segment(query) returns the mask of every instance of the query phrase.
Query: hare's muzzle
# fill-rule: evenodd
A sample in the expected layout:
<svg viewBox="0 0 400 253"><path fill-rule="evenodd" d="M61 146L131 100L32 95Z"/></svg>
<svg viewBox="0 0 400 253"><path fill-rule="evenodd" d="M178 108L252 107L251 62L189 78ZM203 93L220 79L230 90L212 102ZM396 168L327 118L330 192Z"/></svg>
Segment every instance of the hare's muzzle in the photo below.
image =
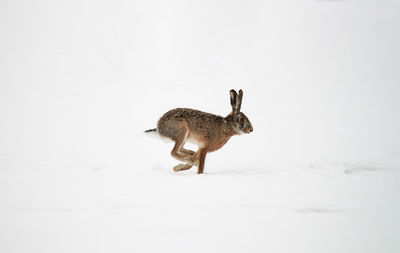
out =
<svg viewBox="0 0 400 253"><path fill-rule="evenodd" d="M245 128L244 132L248 134L249 133L253 132L253 128L252 127L249 127Z"/></svg>

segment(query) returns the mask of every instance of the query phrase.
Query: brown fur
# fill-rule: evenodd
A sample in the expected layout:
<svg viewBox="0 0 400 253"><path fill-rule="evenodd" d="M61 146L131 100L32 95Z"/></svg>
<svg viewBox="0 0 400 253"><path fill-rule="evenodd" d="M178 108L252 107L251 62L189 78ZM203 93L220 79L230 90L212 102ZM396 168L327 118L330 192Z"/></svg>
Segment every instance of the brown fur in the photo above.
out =
<svg viewBox="0 0 400 253"><path fill-rule="evenodd" d="M231 96L232 112L227 117L223 117L208 113L186 108L179 108L171 110L164 114L158 122L157 131L161 136L167 137L176 142L171 153L173 157L185 163L174 167L174 171L189 170L192 166L198 166L198 174L203 173L206 154L217 150L224 146L231 137L242 132L250 133L253 129L250 122L244 114L240 112L241 101L243 93L240 89L239 96L235 91L231 90ZM193 151L184 149L183 146L187 140L195 141L200 144L199 149L196 153Z"/></svg>

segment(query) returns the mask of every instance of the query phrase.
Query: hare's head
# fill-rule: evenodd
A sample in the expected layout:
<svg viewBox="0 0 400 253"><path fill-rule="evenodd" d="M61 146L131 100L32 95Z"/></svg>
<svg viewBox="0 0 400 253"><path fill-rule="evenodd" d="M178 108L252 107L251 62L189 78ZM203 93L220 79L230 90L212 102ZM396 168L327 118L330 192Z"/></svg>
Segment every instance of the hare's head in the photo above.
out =
<svg viewBox="0 0 400 253"><path fill-rule="evenodd" d="M251 123L244 113L240 112L242 102L243 92L242 90L239 90L239 95L233 88L230 92L230 96L232 109L232 113L230 114L232 117L232 124L236 131L241 134L244 133L249 133L253 131L253 128Z"/></svg>

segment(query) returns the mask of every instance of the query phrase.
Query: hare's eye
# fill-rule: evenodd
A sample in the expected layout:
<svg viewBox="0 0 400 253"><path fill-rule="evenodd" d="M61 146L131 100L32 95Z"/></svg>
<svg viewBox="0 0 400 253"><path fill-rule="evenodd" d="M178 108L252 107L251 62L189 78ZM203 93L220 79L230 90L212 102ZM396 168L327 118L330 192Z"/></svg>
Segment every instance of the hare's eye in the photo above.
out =
<svg viewBox="0 0 400 253"><path fill-rule="evenodd" d="M244 123L244 118L239 118L239 121L242 123Z"/></svg>

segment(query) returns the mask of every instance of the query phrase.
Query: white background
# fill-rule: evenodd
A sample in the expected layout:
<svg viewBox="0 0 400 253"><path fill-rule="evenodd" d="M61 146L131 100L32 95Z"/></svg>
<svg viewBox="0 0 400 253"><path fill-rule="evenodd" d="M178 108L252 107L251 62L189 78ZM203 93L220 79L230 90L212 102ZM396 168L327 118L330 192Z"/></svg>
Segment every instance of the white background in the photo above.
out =
<svg viewBox="0 0 400 253"><path fill-rule="evenodd" d="M337 1L295 0L273 1L40 1L2 0L0 8L0 252L245 252L399 252L400 136L400 2L393 0L347 0ZM174 174L172 167L179 163L169 156L172 145L143 136L143 130L155 127L159 116L174 107L188 107L226 116L230 111L229 92L231 88L244 90L242 109L253 123L254 133L233 137L223 149L208 155L204 175L196 175L196 169Z"/></svg>

